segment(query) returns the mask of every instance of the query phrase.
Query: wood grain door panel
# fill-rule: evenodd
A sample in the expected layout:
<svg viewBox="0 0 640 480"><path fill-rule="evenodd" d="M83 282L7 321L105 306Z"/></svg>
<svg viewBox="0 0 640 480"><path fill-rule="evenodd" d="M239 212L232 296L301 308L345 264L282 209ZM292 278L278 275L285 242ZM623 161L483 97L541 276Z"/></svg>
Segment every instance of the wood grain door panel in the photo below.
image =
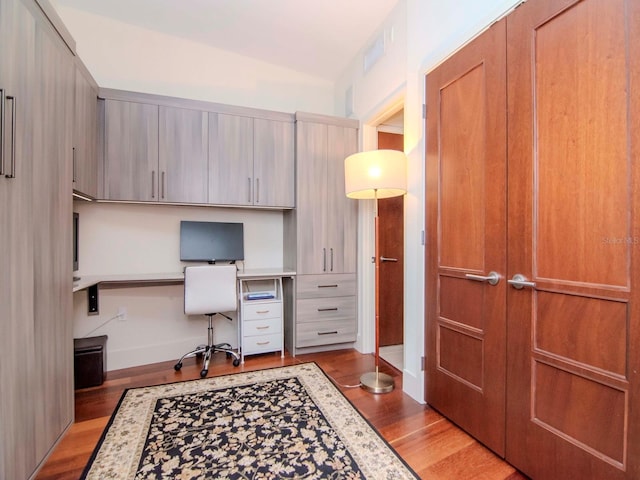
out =
<svg viewBox="0 0 640 480"><path fill-rule="evenodd" d="M379 346L386 346L403 344L404 336L404 196L399 196L378 200L378 214L380 255L398 261L382 261L379 266L380 270L379 307ZM385 132L378 132L378 149L388 149L404 151L404 135Z"/></svg>
<svg viewBox="0 0 640 480"><path fill-rule="evenodd" d="M619 0L550 1L538 0L524 4L508 17L508 119L509 130L508 277L520 273L535 283L535 288L508 289L507 460L533 478L557 479L572 478L638 479L640 472L639 449L640 417L637 408L639 358L637 300L634 286L638 279L636 206L638 202L637 177L637 140L639 103L637 94L630 95L630 78L638 78L638 55L632 56L632 46L640 42L639 2Z"/></svg>
<svg viewBox="0 0 640 480"><path fill-rule="evenodd" d="M427 349L426 396L429 403L501 456L505 450L505 381L506 341L505 296L506 282L502 278L496 286L468 279L466 274L486 276L493 271L503 276L506 269L506 150L505 21L496 24L427 76L427 233Z"/></svg>

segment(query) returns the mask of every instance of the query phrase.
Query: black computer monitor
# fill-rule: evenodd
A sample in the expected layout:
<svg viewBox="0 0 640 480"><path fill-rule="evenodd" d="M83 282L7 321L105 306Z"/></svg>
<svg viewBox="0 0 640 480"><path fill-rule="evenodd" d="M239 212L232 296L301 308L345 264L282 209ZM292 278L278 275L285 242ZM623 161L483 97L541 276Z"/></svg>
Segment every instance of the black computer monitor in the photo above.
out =
<svg viewBox="0 0 640 480"><path fill-rule="evenodd" d="M180 260L186 262L232 262L244 260L243 223L188 221L180 221Z"/></svg>

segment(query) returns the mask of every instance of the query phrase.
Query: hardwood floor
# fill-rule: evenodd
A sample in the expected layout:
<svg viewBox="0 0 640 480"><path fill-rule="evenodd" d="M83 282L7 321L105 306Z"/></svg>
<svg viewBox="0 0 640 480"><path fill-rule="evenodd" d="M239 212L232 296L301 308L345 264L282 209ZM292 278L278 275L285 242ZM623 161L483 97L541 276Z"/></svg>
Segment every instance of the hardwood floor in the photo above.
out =
<svg viewBox="0 0 640 480"><path fill-rule="evenodd" d="M526 480L525 477L428 406L419 404L402 392L401 373L383 363L380 370L395 377L396 389L389 394L373 395L356 386L362 373L374 370L373 356L360 354L353 350L346 350L281 358L279 353L248 357L244 365L235 368L223 355L215 355L209 370L209 376L261 369L312 361L317 363L334 381L353 404L422 478L433 480L445 479ZM188 359L179 373L173 370L173 361L109 372L103 385L75 391L75 422L37 475L36 480L74 480L79 478L124 390L130 388L199 378L200 367L194 359Z"/></svg>

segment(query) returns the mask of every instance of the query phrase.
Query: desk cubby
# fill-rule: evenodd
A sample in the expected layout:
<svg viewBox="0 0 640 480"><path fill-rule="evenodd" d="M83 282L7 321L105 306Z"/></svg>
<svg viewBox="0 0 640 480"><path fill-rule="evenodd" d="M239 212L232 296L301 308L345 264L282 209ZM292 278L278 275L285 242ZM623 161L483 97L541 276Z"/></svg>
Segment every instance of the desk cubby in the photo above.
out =
<svg viewBox="0 0 640 480"><path fill-rule="evenodd" d="M284 357L284 343L282 277L269 277L267 278L253 278L239 279L240 313L241 317L240 326L240 343L241 363L244 363L244 355L249 355L279 351Z"/></svg>

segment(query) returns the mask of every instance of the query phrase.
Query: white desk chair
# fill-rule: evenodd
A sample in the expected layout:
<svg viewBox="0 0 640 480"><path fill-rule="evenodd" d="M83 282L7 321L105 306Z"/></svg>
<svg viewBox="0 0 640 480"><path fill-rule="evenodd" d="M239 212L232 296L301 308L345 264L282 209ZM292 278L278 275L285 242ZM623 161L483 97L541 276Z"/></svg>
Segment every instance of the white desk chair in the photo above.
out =
<svg viewBox="0 0 640 480"><path fill-rule="evenodd" d="M181 370L183 359L198 355L204 355L204 361L200 376L204 378L207 374L211 355L216 352L225 352L228 358L233 357L233 365L237 367L240 363L240 357L228 343L220 344L214 344L213 331L213 316L219 314L230 320L223 312L237 311L237 282L235 265L203 265L186 267L184 273L184 310L186 315L196 315L200 314L208 316L208 344L200 346L182 356L174 366L176 371Z"/></svg>

